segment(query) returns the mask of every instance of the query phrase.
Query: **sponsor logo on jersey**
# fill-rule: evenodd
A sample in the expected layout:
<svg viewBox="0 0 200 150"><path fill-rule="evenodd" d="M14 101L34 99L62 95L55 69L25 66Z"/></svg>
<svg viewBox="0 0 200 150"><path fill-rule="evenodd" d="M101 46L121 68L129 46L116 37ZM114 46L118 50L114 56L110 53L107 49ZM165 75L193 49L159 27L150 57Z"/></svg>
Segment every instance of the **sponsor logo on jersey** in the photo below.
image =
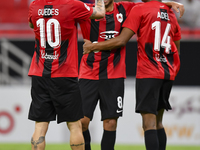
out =
<svg viewBox="0 0 200 150"><path fill-rule="evenodd" d="M104 31L106 32L101 32L100 35L101 38L104 39L108 40L109 39L114 38L120 33L116 31Z"/></svg>
<svg viewBox="0 0 200 150"><path fill-rule="evenodd" d="M41 58L46 59L50 59L55 60L53 59L58 59L59 55L60 54L57 54L56 50L54 55L50 55L46 53L43 51L41 51Z"/></svg>
<svg viewBox="0 0 200 150"><path fill-rule="evenodd" d="M166 57L164 55L156 54L155 55L156 61L162 62L166 63L167 61Z"/></svg>
<svg viewBox="0 0 200 150"><path fill-rule="evenodd" d="M166 9L160 9L160 12L157 13L157 18L160 18L162 20L167 21L171 20L169 18L169 16Z"/></svg>
<svg viewBox="0 0 200 150"><path fill-rule="evenodd" d="M121 23L123 22L123 17L122 13L120 13L116 15L118 21Z"/></svg>
<svg viewBox="0 0 200 150"><path fill-rule="evenodd" d="M84 5L88 11L90 11L90 7L88 6L84 3Z"/></svg>

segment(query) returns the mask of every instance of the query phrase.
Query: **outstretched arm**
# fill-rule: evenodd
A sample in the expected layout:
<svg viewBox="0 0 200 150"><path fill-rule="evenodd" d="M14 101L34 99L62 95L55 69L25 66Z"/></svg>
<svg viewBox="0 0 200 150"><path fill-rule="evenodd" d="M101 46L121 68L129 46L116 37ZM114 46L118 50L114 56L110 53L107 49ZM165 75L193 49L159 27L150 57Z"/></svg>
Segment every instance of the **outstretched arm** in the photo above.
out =
<svg viewBox="0 0 200 150"><path fill-rule="evenodd" d="M91 41L84 39L84 43L85 42L83 46L83 54L86 54L92 52L90 51L101 50L109 50L118 48L126 45L126 44L135 33L131 30L130 29L125 27L120 34L120 35L115 38L113 38L109 40L102 42L96 43L92 43Z"/></svg>
<svg viewBox="0 0 200 150"><path fill-rule="evenodd" d="M180 11L180 16L179 17L181 18L183 16L185 9L183 4L177 2L171 1L163 1L163 4L164 2L167 6L172 7L178 14Z"/></svg>
<svg viewBox="0 0 200 150"><path fill-rule="evenodd" d="M103 18L105 15L105 9L104 0L95 0L95 7L93 7L93 12L91 16L90 15L90 19L96 19Z"/></svg>

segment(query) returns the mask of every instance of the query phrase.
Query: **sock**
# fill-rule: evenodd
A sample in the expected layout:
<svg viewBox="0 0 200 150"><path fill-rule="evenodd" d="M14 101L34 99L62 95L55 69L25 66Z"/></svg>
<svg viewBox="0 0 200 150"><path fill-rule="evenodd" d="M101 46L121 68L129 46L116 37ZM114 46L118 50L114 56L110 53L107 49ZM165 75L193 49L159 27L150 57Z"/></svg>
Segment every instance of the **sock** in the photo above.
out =
<svg viewBox="0 0 200 150"><path fill-rule="evenodd" d="M91 139L89 130L87 130L83 132L83 134L85 142L85 150L91 150L91 146L90 145Z"/></svg>
<svg viewBox="0 0 200 150"><path fill-rule="evenodd" d="M165 150L166 148L167 138L164 128L160 129L158 129L157 132L157 134L159 142L159 150Z"/></svg>
<svg viewBox="0 0 200 150"><path fill-rule="evenodd" d="M116 131L108 131L104 130L104 131L101 143L101 150L114 150L114 148L116 137Z"/></svg>
<svg viewBox="0 0 200 150"><path fill-rule="evenodd" d="M157 135L157 130L149 130L145 131L145 142L146 150L159 150L159 143Z"/></svg>

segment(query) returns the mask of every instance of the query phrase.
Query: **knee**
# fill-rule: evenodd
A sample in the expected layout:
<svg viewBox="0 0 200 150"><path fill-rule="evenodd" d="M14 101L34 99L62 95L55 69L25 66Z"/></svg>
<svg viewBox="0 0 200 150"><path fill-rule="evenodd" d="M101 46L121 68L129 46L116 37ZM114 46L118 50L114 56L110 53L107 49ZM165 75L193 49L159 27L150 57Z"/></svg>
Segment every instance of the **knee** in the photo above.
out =
<svg viewBox="0 0 200 150"><path fill-rule="evenodd" d="M143 124L143 129L144 131L154 129L156 130L156 124L157 126L156 121L156 115L148 113L142 113L141 116L142 114Z"/></svg>
<svg viewBox="0 0 200 150"><path fill-rule="evenodd" d="M82 127L81 122L79 119L78 121L72 122L67 122L68 130L69 128L70 132L77 132L82 131Z"/></svg>
<svg viewBox="0 0 200 150"><path fill-rule="evenodd" d="M104 120L103 124L104 122L104 129L108 131L116 131L117 125L117 119L108 119Z"/></svg>
<svg viewBox="0 0 200 150"><path fill-rule="evenodd" d="M164 128L163 124L161 123L163 122L157 122L157 129L161 129Z"/></svg>
<svg viewBox="0 0 200 150"><path fill-rule="evenodd" d="M154 121L145 121L147 122L143 122L143 130L145 131L153 129L156 129L156 122Z"/></svg>
<svg viewBox="0 0 200 150"><path fill-rule="evenodd" d="M35 126L35 130L33 136L34 137L36 137L45 136L48 129L49 122L36 122Z"/></svg>
<svg viewBox="0 0 200 150"><path fill-rule="evenodd" d="M81 119L82 129L83 132L87 130L88 130L88 126L89 126L90 119L86 117L85 117Z"/></svg>

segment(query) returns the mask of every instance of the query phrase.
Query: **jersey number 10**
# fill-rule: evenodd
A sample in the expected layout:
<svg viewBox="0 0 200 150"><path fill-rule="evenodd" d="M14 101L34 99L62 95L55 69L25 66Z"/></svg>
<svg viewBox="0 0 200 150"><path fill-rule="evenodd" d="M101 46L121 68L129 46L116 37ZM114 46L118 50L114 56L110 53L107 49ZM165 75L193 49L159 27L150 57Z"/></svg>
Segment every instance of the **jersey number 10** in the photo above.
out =
<svg viewBox="0 0 200 150"><path fill-rule="evenodd" d="M160 45L163 48L165 48L165 51L168 55L171 48L170 40L170 36L168 36L171 26L171 24L167 23L167 25L163 36L162 41L159 39L161 39L161 22L159 21L154 21L156 22L152 23L152 30L155 30L155 34L154 45L154 50L156 51L160 51ZM162 42L160 44L160 40Z"/></svg>
<svg viewBox="0 0 200 150"><path fill-rule="evenodd" d="M45 25L45 20L43 18L39 18L41 19L38 19L36 23L37 23L37 27L41 28L40 29L40 45L42 48L46 48L45 30L45 26L46 28L47 38L47 41L50 46L54 48L59 47L61 43L61 36L60 25L58 21L59 20L53 19L49 19L46 24L46 26ZM54 39L53 37L54 35Z"/></svg>

